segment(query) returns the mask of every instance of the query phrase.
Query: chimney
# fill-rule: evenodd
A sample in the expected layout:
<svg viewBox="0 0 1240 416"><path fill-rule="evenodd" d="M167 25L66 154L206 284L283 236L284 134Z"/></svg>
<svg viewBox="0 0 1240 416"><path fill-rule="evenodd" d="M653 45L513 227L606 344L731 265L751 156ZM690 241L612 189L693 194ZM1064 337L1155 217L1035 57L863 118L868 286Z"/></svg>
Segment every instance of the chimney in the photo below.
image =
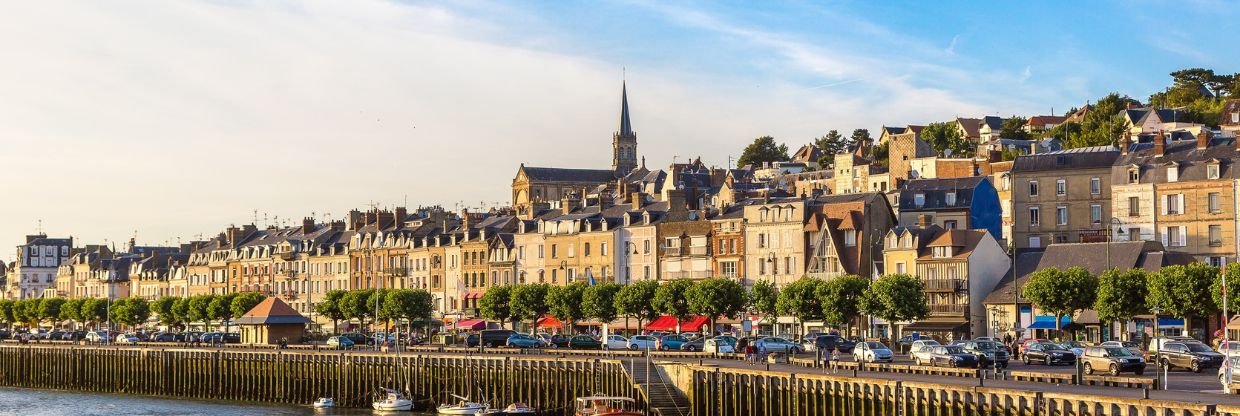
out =
<svg viewBox="0 0 1240 416"><path fill-rule="evenodd" d="M684 191L679 189L668 190L667 193L668 210L667 217L669 221L683 221L688 219L688 212L686 204L685 195Z"/></svg>
<svg viewBox="0 0 1240 416"><path fill-rule="evenodd" d="M362 222L362 216L359 210L354 209L349 211L346 224L349 230L356 230L360 228L364 225Z"/></svg>
<svg viewBox="0 0 1240 416"><path fill-rule="evenodd" d="M645 197L644 193L640 192L634 192L630 194L630 201L633 210L640 210L643 206L645 202Z"/></svg>
<svg viewBox="0 0 1240 416"><path fill-rule="evenodd" d="M225 232L226 243L232 248L236 248L239 244L239 234L240 230L234 226L229 226Z"/></svg>
<svg viewBox="0 0 1240 416"><path fill-rule="evenodd" d="M581 199L573 191L564 195L561 199L561 208L564 214L568 214L581 206Z"/></svg>
<svg viewBox="0 0 1240 416"><path fill-rule="evenodd" d="M1161 129L1156 135L1153 140L1154 150L1155 156L1161 157L1165 155L1166 137L1164 133Z"/></svg>
<svg viewBox="0 0 1240 416"><path fill-rule="evenodd" d="M301 232L303 235L307 235L315 231L316 227L314 218L310 217L303 217L303 223L301 228Z"/></svg>
<svg viewBox="0 0 1240 416"><path fill-rule="evenodd" d="M398 225L403 224L408 218L408 210L404 207L395 207L395 220Z"/></svg>
<svg viewBox="0 0 1240 416"><path fill-rule="evenodd" d="M1206 130L1202 129L1197 135L1196 148L1200 150L1206 149L1208 146L1209 138L1210 138Z"/></svg>
<svg viewBox="0 0 1240 416"><path fill-rule="evenodd" d="M470 218L469 213L467 208L462 208L460 213L461 221L461 228L467 230L469 229L470 225Z"/></svg>
<svg viewBox="0 0 1240 416"><path fill-rule="evenodd" d="M1120 145L1120 149L1121 155L1125 155L1128 153L1131 146L1131 141L1129 135L1123 134L1121 137L1119 145Z"/></svg>
<svg viewBox="0 0 1240 416"><path fill-rule="evenodd" d="M1126 108L1130 110L1139 108L1139 104L1134 102L1128 101Z"/></svg>
<svg viewBox="0 0 1240 416"><path fill-rule="evenodd" d="M919 228L927 228L931 225L932 221L931 222L932 216L927 214L922 214L917 216L917 224Z"/></svg>
<svg viewBox="0 0 1240 416"><path fill-rule="evenodd" d="M343 221L334 221L330 223L330 227L331 227L333 231L341 231L345 230L345 222Z"/></svg>
<svg viewBox="0 0 1240 416"><path fill-rule="evenodd" d="M990 150L989 153L989 159L988 157L989 162L993 163L1002 162L1002 151L998 150Z"/></svg>

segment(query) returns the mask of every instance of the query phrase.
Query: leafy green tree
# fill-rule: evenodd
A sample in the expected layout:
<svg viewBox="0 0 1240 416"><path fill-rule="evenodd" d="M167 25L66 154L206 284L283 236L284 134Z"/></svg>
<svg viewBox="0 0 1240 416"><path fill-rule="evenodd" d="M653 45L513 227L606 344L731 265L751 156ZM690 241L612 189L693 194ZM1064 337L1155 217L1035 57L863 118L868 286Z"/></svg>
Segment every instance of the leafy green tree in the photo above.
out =
<svg viewBox="0 0 1240 416"><path fill-rule="evenodd" d="M1128 322L1134 317L1146 311L1146 299L1148 295L1147 275L1144 269L1134 268L1124 271L1114 268L1104 272L1099 276L1097 295L1093 307L1104 322Z"/></svg>
<svg viewBox="0 0 1240 416"><path fill-rule="evenodd" d="M131 327L135 327L145 323L150 316L150 310L149 305L143 298L124 298L113 301L110 311L112 321Z"/></svg>
<svg viewBox="0 0 1240 416"><path fill-rule="evenodd" d="M34 298L30 299L25 299L20 301L21 309L21 317L28 328L34 328L38 326L38 322L42 320L39 310L41 304L43 300L42 298Z"/></svg>
<svg viewBox="0 0 1240 416"><path fill-rule="evenodd" d="M243 316L260 303L266 300L267 296L256 292L245 292L237 295L230 300L227 314L222 317L217 318L226 323L226 331L230 322Z"/></svg>
<svg viewBox="0 0 1240 416"><path fill-rule="evenodd" d="M171 313L175 320L183 324L187 324L193 321L190 315L190 307L191 298L183 297L177 297L171 308Z"/></svg>
<svg viewBox="0 0 1240 416"><path fill-rule="evenodd" d="M817 297L818 287L824 282L817 278L803 277L779 290L776 305L777 312L781 315L794 317L799 322L797 335L800 335L800 328L808 320L822 319L822 307Z"/></svg>
<svg viewBox="0 0 1240 416"><path fill-rule="evenodd" d="M0 299L0 322L4 322L11 332L13 324L17 321L14 315L14 301L7 299Z"/></svg>
<svg viewBox="0 0 1240 416"><path fill-rule="evenodd" d="M1240 312L1240 267L1226 267L1227 287L1227 297L1226 310L1230 313L1235 313ZM1222 295L1223 277L1220 272L1215 279L1210 289L1214 302L1220 310L1224 304Z"/></svg>
<svg viewBox="0 0 1240 416"><path fill-rule="evenodd" d="M510 309L513 320L529 320L531 331L536 329L536 320L548 313L549 309L547 298L550 286L544 283L518 285L513 288L510 301Z"/></svg>
<svg viewBox="0 0 1240 416"><path fill-rule="evenodd" d="M1026 126L1028 119L1014 115L1003 120L1001 124L1000 137L1006 139L1027 140L1031 138L1028 133L1024 131L1024 127Z"/></svg>
<svg viewBox="0 0 1240 416"><path fill-rule="evenodd" d="M652 280L641 280L624 285L615 296L615 308L620 315L638 320L638 327L641 328L643 323L653 321L659 317L658 309L654 307L654 298L659 286L657 282Z"/></svg>
<svg viewBox="0 0 1240 416"><path fill-rule="evenodd" d="M873 145L874 141L869 132L868 129L859 129L854 130L850 136L850 142L852 146L862 146L869 147Z"/></svg>
<svg viewBox="0 0 1240 416"><path fill-rule="evenodd" d="M884 142L882 144L872 147L870 151L870 160L882 166L889 166L889 152L890 142Z"/></svg>
<svg viewBox="0 0 1240 416"><path fill-rule="evenodd" d="M609 323L615 320L619 314L616 305L616 298L618 293L621 289L621 285L614 283L601 283L586 288L582 296L582 312L586 317L595 319L603 323Z"/></svg>
<svg viewBox="0 0 1240 416"><path fill-rule="evenodd" d="M575 323L585 317L582 307L584 291L587 286L583 283L576 283L563 286L550 287L546 297L546 302L550 312L554 316L564 322L571 333Z"/></svg>
<svg viewBox="0 0 1240 416"><path fill-rule="evenodd" d="M1219 312L1218 304L1214 302L1214 297L1211 289L1219 273L1218 269L1199 262L1188 264L1168 266L1148 276L1148 292L1147 305L1150 309L1159 308L1165 314L1185 318L1185 330L1190 330L1191 318L1211 316Z"/></svg>
<svg viewBox="0 0 1240 416"><path fill-rule="evenodd" d="M815 294L822 309L823 320L826 324L835 327L851 326L860 315L860 307L861 301L870 285L870 280L854 275L846 275L827 280L819 285Z"/></svg>
<svg viewBox="0 0 1240 416"><path fill-rule="evenodd" d="M50 322L54 327L60 317L61 308L65 301L63 298L43 298L39 304L38 315L40 320Z"/></svg>
<svg viewBox="0 0 1240 416"><path fill-rule="evenodd" d="M1063 125L1052 130L1052 135L1063 138L1064 147L1069 149L1094 146L1117 145L1121 135L1125 130L1125 122L1120 112L1128 108L1129 104L1140 104L1137 101L1127 96L1122 96L1117 93L1111 93L1096 102L1085 114L1079 125L1079 134L1066 134L1065 129L1071 128Z"/></svg>
<svg viewBox="0 0 1240 416"><path fill-rule="evenodd" d="M338 321L348 318L343 308L343 299L348 291L340 290L331 290L326 293L323 300L318 303L315 307L315 311L322 316L333 320L333 333L338 333Z"/></svg>
<svg viewBox="0 0 1240 416"><path fill-rule="evenodd" d="M157 316L161 324L170 327L180 324L180 322L172 311L172 309L178 298L173 296L164 296L157 299L150 304L152 312Z"/></svg>
<svg viewBox="0 0 1240 416"><path fill-rule="evenodd" d="M210 330L210 325L212 317L209 311L209 307L214 300L215 295L198 295L190 298L187 314L190 319L186 322L202 322L208 331Z"/></svg>
<svg viewBox="0 0 1240 416"><path fill-rule="evenodd" d="M769 321L773 323L775 315L778 313L777 304L779 296L779 292L776 287L772 282L765 280L759 280L753 284L748 293L748 304L749 310L763 316L765 320Z"/></svg>
<svg viewBox="0 0 1240 416"><path fill-rule="evenodd" d="M684 295L687 300L689 312L707 317L710 322L710 332L714 333L717 318L722 316L730 319L734 319L744 312L747 302L745 289L735 279L721 278L712 278L698 281L687 289Z"/></svg>
<svg viewBox="0 0 1240 416"><path fill-rule="evenodd" d="M691 315L685 293L688 288L692 286L692 282L684 279L675 279L663 283L656 289L653 303L656 310L663 314L674 317L680 321L687 320Z"/></svg>
<svg viewBox="0 0 1240 416"><path fill-rule="evenodd" d="M341 305L344 312L348 319L358 319L360 327L366 327L367 319L373 317L373 308L369 301L371 296L374 292L374 289L351 290L342 298Z"/></svg>
<svg viewBox="0 0 1240 416"><path fill-rule="evenodd" d="M426 290L401 289L388 290L384 298L382 308L386 315L396 320L406 319L410 326L410 332L415 321L429 319L431 313L433 298Z"/></svg>
<svg viewBox="0 0 1240 416"><path fill-rule="evenodd" d="M931 123L924 128L921 132L920 137L929 144L940 154L955 157L963 157L971 155L975 152L974 145L967 139L963 135L954 123Z"/></svg>
<svg viewBox="0 0 1240 416"><path fill-rule="evenodd" d="M929 314L929 307L924 291L923 283L918 279L906 274L887 274L880 277L871 283L869 290L861 300L860 306L861 310L886 321L892 323L922 319Z"/></svg>
<svg viewBox="0 0 1240 416"><path fill-rule="evenodd" d="M744 149L740 157L737 162L738 166L753 165L756 167L766 162L786 161L790 160L788 153L788 147L784 144L777 144L774 138L770 136L763 136L756 139Z"/></svg>
<svg viewBox="0 0 1240 416"><path fill-rule="evenodd" d="M73 321L75 324L82 323L83 319L81 319L81 307L84 299L80 298L75 298L73 299L67 299L60 307L59 319L63 321Z"/></svg>
<svg viewBox="0 0 1240 416"><path fill-rule="evenodd" d="M1023 288L1022 295L1033 305L1046 312L1053 314L1056 318L1056 327L1061 328L1062 317L1074 315L1078 311L1094 306L1098 293L1099 279L1080 267L1073 267L1063 270L1052 267L1036 271L1031 274L1028 281Z"/></svg>
<svg viewBox="0 0 1240 416"><path fill-rule="evenodd" d="M479 309L479 313L485 318L497 321L503 325L507 323L511 317L510 301L512 293L513 286L509 285L502 285L489 288L478 303Z"/></svg>
<svg viewBox="0 0 1240 416"><path fill-rule="evenodd" d="M80 317L83 321L95 324L97 326L108 319L108 303L106 299L88 298L83 300L79 314Z"/></svg>
<svg viewBox="0 0 1240 416"><path fill-rule="evenodd" d="M206 315L209 320L216 321L223 323L225 327L225 332L229 332L230 323L233 317L231 307L233 300L240 296L236 293L228 293L230 294L217 295L213 296L209 303L207 303Z"/></svg>
<svg viewBox="0 0 1240 416"><path fill-rule="evenodd" d="M822 153L824 158L832 159L834 155L847 152L850 143L848 139L841 135L838 130L832 129L827 132L824 136L815 139L814 144Z"/></svg>

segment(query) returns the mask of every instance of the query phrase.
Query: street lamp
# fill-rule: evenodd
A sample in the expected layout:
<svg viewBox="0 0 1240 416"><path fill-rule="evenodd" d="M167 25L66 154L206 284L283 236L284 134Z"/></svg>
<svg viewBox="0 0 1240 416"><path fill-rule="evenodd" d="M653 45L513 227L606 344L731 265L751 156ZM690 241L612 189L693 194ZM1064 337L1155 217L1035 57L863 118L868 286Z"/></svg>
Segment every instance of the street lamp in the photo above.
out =
<svg viewBox="0 0 1240 416"><path fill-rule="evenodd" d="M1111 266L1110 246L1113 239L1111 237L1111 230L1122 236L1124 235L1123 229L1116 226L1124 224L1118 218L1112 217L1110 220L1110 225L1106 237L1106 267L1104 271L1110 270Z"/></svg>

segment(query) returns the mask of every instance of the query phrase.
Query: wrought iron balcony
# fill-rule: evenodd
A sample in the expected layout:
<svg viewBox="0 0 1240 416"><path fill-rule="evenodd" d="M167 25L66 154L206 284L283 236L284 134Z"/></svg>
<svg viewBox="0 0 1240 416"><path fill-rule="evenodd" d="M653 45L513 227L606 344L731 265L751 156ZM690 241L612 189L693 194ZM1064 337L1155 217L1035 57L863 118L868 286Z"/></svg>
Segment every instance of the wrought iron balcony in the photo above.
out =
<svg viewBox="0 0 1240 416"><path fill-rule="evenodd" d="M967 287L963 279L923 279L924 287L925 292L953 292L963 290Z"/></svg>

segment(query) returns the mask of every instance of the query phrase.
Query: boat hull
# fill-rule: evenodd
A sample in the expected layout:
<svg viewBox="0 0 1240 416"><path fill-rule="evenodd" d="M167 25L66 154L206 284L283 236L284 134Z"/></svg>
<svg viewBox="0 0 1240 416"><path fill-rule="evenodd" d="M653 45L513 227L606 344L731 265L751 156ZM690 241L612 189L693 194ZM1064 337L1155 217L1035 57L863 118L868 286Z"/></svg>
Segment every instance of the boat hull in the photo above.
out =
<svg viewBox="0 0 1240 416"><path fill-rule="evenodd" d="M372 404L372 409L379 411L408 411L412 410L413 404L412 402L397 402L395 403L376 403Z"/></svg>

